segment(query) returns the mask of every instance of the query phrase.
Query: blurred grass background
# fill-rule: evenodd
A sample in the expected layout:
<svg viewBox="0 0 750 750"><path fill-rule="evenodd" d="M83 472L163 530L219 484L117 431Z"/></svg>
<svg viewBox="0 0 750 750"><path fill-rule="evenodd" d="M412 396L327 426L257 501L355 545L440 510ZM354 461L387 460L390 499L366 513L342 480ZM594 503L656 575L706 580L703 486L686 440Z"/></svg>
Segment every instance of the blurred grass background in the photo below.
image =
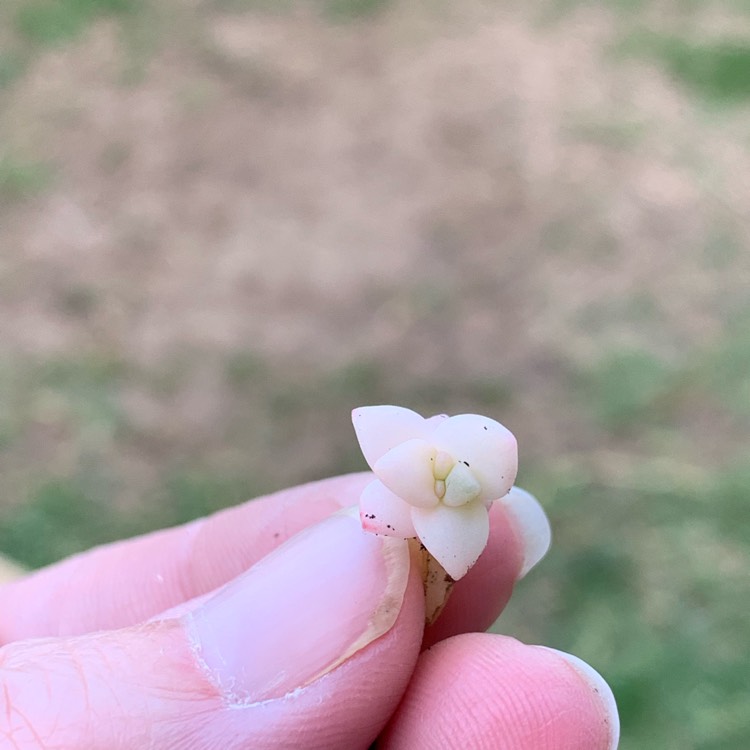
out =
<svg viewBox="0 0 750 750"><path fill-rule="evenodd" d="M545 562L526 579L495 629L576 653L598 667L614 687L622 713L623 748L730 750L750 746L749 628L750 478L750 7L744 0L645 0L434 3L416 0L195 0L6 0L0 14L0 551L28 566L40 566L94 544L189 519L275 488L363 467L348 418L351 407L371 403L399 403L427 413L477 411L500 419L520 437L520 483L541 498L554 526L554 546Z"/></svg>

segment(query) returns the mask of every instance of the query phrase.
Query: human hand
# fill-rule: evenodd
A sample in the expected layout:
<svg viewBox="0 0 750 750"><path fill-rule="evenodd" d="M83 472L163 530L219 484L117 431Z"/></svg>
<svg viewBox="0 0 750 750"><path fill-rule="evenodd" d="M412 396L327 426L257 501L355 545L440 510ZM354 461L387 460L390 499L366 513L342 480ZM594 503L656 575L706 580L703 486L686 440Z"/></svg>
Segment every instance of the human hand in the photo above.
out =
<svg viewBox="0 0 750 750"><path fill-rule="evenodd" d="M516 579L545 552L546 521L539 510L522 511L498 500L492 506L490 542L475 566L456 585L439 620L425 630L422 582L404 541L363 533L356 518L334 512L355 503L370 474L343 476L281 492L182 526L95 549L0 587L0 746L17 750L66 749L238 750L242 748L367 748L376 738L379 749L607 750L616 747L619 730L615 702L603 679L577 659L546 648L524 645L508 637L483 633L506 605Z"/></svg>

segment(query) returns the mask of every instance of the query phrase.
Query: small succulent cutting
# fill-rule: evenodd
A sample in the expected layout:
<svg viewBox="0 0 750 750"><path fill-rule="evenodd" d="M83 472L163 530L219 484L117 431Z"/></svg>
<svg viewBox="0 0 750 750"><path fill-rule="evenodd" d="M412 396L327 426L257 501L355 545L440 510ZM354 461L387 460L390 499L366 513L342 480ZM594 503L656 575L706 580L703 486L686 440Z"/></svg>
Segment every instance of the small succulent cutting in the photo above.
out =
<svg viewBox="0 0 750 750"><path fill-rule="evenodd" d="M473 413L454 416L441 415L425 418L410 409L388 405L359 407L352 412L353 424L361 449L376 478L364 489L359 502L362 527L369 532L403 538L418 538L427 551L454 581L464 576L477 560L487 544L489 533L489 508L494 500L504 497L511 489L517 473L517 441L509 430L494 420Z"/></svg>

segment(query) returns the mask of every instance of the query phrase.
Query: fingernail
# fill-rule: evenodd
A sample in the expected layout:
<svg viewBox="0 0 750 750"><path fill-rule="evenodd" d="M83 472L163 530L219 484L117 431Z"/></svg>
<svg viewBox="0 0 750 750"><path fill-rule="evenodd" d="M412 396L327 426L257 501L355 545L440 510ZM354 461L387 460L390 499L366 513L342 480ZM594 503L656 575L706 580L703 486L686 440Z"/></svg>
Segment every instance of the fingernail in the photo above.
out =
<svg viewBox="0 0 750 750"><path fill-rule="evenodd" d="M574 670L579 674L595 693L605 712L607 724L609 728L610 741L607 750L616 750L619 744L620 728L619 715L614 695L610 687L601 675L587 663L576 656L556 649L540 646L540 647L555 653L569 663Z"/></svg>
<svg viewBox="0 0 750 750"><path fill-rule="evenodd" d="M243 704L280 697L320 677L389 630L401 610L409 572L409 548L404 540L364 533L358 520L344 511L296 535L183 619L199 662L228 700Z"/></svg>
<svg viewBox="0 0 750 750"><path fill-rule="evenodd" d="M518 577L520 581L546 554L551 544L551 528L546 515L541 505L536 498L529 493L517 487L513 487L507 495L500 500L506 508L514 523L522 541L523 547L523 563Z"/></svg>

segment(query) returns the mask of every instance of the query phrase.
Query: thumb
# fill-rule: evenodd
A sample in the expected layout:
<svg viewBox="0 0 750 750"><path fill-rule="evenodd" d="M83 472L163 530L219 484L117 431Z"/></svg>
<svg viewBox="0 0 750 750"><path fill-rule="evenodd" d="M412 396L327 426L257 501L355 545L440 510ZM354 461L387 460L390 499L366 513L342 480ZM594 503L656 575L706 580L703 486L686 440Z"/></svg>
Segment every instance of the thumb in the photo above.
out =
<svg viewBox="0 0 750 750"><path fill-rule="evenodd" d="M421 641L424 609L419 576L411 567L406 541L363 533L356 518L337 514L299 534L187 613L124 629L68 638L19 641L0 649L0 735L10 738L18 750L45 748L158 748L165 750L192 747L228 750L243 748L365 748L374 740L396 707L414 668Z"/></svg>

